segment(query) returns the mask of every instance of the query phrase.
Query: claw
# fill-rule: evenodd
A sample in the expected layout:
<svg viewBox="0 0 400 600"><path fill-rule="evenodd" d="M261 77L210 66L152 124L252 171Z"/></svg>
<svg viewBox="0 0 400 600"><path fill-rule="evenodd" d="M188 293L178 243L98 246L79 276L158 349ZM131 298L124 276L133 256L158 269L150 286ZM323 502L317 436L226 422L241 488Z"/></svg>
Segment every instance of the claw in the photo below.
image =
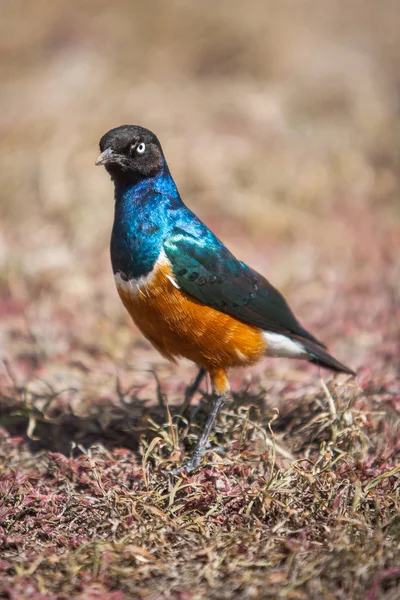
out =
<svg viewBox="0 0 400 600"><path fill-rule="evenodd" d="M197 469L200 465L201 461L201 457L197 458L198 457L192 457L192 458L185 460L183 464L179 467L173 469L169 471L163 470L163 473L168 475L177 476L184 472L188 474Z"/></svg>
<svg viewBox="0 0 400 600"><path fill-rule="evenodd" d="M187 459L185 459L182 465L171 470L162 469L162 473L169 475L177 476L184 472L186 473L190 473L196 470L200 466L203 456L207 453L212 452L216 454L220 455L224 453L226 449L221 446L213 446L208 448L206 452L202 455L194 455Z"/></svg>

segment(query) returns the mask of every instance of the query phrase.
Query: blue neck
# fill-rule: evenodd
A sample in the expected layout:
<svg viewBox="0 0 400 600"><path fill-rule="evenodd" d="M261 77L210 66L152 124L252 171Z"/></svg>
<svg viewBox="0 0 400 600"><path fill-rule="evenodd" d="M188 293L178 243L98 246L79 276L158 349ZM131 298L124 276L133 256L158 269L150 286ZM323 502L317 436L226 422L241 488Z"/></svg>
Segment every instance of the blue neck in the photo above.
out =
<svg viewBox="0 0 400 600"><path fill-rule="evenodd" d="M182 206L182 202L174 182L166 164L162 171L155 176L137 181L115 181L115 214L111 240L111 259L114 273L121 272L126 279L137 278L148 273L152 270L171 227L171 212Z"/></svg>

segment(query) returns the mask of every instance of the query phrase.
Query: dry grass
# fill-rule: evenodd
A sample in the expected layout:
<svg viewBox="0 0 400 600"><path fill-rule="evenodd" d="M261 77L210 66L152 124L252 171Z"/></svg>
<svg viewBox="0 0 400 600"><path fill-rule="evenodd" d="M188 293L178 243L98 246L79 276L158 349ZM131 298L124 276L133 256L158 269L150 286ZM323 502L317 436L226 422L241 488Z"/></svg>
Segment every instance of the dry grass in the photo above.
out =
<svg viewBox="0 0 400 600"><path fill-rule="evenodd" d="M400 566L399 471L400 227L400 137L398 110L400 38L398 2L351 1L344 12L337 3L305 2L141 2L89 0L27 3L17 0L4 7L0 29L0 345L0 597L10 600L79 598L83 600L256 598L393 600L399 596ZM125 317L114 290L108 256L108 240L112 217L111 186L102 172L93 168L98 138L109 127L131 121L154 129L159 135L184 198L242 258L264 273L286 293L302 322L330 345L337 357L358 370L357 380L335 379L308 365L275 360L246 372L232 373L233 401L221 415L212 441L224 451L211 454L201 470L191 476L170 480L161 471L190 451L209 408L207 386L203 387L191 425L179 419L179 407L195 369L190 364L168 365L150 348Z"/></svg>
<svg viewBox="0 0 400 600"><path fill-rule="evenodd" d="M365 598L366 588L373 599L379 591L386 590L388 598L396 598L395 586L399 578L399 433L394 411L382 405L380 393L366 394L355 385L307 383L307 396L299 396L304 384L288 397L281 414L265 407L266 391L247 390L234 396L235 406L223 411L214 438L226 451L222 456L212 453L208 465L192 476L170 479L161 472L170 461L182 458L181 447L191 445L191 435L179 438L177 427L179 419L170 418L168 409L141 408L147 415L147 429L140 437L138 452L131 449L141 428L137 421L138 405L134 395L125 397L124 404L100 405L88 415L76 415L70 406L56 407L53 390L41 395L44 408L38 409L38 396L21 387L13 392L22 399L3 412L3 423L13 436L2 435L1 472L3 543L1 568L3 597L80 598L257 598ZM67 456L59 451L61 439L71 442ZM196 425L201 425L205 416L201 410L196 416ZM27 433L32 447L18 435L18 431Z"/></svg>

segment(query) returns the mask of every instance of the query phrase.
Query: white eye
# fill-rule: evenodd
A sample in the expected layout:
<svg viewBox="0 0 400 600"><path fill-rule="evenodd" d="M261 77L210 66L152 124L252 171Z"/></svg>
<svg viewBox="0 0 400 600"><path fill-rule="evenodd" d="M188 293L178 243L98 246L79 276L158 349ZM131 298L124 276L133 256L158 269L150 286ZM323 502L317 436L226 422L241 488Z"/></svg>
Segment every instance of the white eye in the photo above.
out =
<svg viewBox="0 0 400 600"><path fill-rule="evenodd" d="M144 144L143 142L139 144L136 149L137 153L142 154L145 152L145 142Z"/></svg>

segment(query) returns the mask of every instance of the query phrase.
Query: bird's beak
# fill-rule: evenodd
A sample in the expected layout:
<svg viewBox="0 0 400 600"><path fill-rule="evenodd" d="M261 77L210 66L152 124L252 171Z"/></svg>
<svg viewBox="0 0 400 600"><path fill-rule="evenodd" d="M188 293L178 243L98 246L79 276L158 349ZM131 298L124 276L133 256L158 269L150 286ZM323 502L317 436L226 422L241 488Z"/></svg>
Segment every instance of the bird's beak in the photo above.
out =
<svg viewBox="0 0 400 600"><path fill-rule="evenodd" d="M100 154L95 162L95 165L98 166L107 164L107 162L111 162L110 161L114 155L114 151L110 148L108 148L105 150Z"/></svg>

